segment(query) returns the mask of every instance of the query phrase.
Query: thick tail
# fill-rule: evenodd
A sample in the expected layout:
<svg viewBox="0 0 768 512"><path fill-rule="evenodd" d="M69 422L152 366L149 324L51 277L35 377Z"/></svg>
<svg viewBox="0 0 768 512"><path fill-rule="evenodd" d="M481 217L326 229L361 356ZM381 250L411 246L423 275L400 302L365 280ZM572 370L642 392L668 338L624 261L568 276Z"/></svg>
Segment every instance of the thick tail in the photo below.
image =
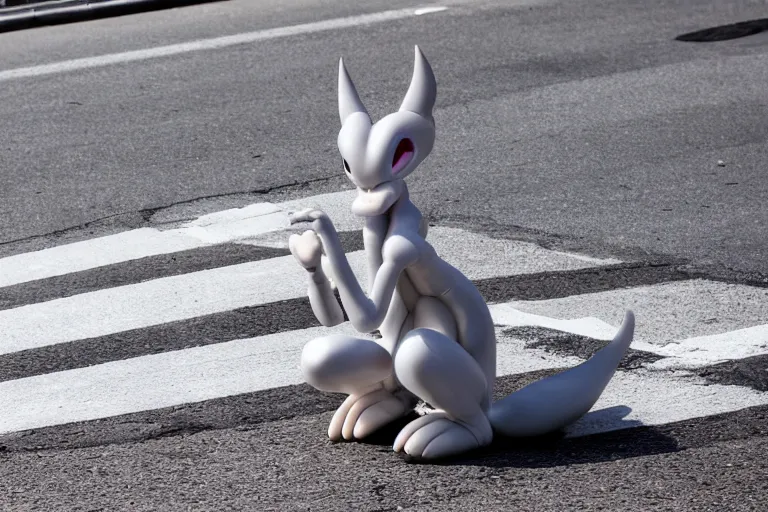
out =
<svg viewBox="0 0 768 512"><path fill-rule="evenodd" d="M572 423L588 412L598 399L609 382L632 340L634 331L634 314L627 310L622 324L615 337L608 345L597 352L587 361L571 369L533 383L492 404L489 414L489 419L495 431L502 435L518 437L541 435L558 430Z"/></svg>

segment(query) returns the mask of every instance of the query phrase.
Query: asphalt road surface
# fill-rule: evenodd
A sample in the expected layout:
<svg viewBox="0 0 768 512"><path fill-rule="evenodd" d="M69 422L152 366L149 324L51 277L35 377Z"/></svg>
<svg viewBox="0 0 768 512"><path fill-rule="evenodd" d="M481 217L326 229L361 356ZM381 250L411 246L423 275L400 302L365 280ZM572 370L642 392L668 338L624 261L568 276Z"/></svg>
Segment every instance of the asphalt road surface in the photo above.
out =
<svg viewBox="0 0 768 512"><path fill-rule="evenodd" d="M768 135L768 32L708 43L676 41L683 33L767 16L767 2L614 1L412 2L254 2L243 0L0 34L0 390L0 509L18 510L765 510L768 497L768 304L766 139ZM412 199L432 222L429 238L439 253L471 277L491 305L499 339L498 397L544 375L579 363L612 337L626 307L636 311L639 326L631 351L593 411L558 437L521 442L498 440L488 449L439 465L411 464L390 451L397 425L364 444L329 443L324 432L340 397L317 392L302 383L297 361L304 342L329 331L318 326L306 301L304 277L286 250L288 210L320 204L334 219L354 262L361 258L360 224L348 211L351 196L337 150L337 58L342 55L374 119L396 109L410 79L414 43L423 48L438 77L437 142L432 155L408 181Z"/></svg>

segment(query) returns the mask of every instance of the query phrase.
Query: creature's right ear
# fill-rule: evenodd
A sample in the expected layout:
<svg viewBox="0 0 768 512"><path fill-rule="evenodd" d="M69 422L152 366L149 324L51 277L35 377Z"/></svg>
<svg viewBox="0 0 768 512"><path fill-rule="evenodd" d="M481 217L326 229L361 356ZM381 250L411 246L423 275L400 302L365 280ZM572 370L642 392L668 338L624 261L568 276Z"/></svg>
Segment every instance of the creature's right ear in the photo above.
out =
<svg viewBox="0 0 768 512"><path fill-rule="evenodd" d="M414 69L411 82L408 90L399 110L402 111L409 111L420 115L426 119L432 120L432 111L436 100L437 88L435 77L432 68L417 44L415 47L415 54Z"/></svg>
<svg viewBox="0 0 768 512"><path fill-rule="evenodd" d="M343 63L343 59L340 59L339 66L338 95L338 102L340 118L342 125L348 116L354 113L360 112L365 113L368 117L368 114Z"/></svg>

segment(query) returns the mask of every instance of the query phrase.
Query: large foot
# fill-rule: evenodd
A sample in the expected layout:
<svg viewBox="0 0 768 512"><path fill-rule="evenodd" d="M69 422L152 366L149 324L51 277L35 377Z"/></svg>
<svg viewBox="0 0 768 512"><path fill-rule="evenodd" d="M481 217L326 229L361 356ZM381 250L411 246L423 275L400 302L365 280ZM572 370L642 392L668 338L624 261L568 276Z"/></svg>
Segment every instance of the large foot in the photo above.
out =
<svg viewBox="0 0 768 512"><path fill-rule="evenodd" d="M456 455L490 444L492 437L491 424L483 425L480 429L480 435L476 435L469 427L448 418L447 414L443 412L435 412L423 416L409 423L398 435L394 444L394 451L403 452L412 457L419 459L436 459Z"/></svg>
<svg viewBox="0 0 768 512"><path fill-rule="evenodd" d="M405 401L399 399L383 388L379 388L373 391L363 394L354 394L349 396L335 413L329 427L328 434L331 441L362 439L389 423L405 415L411 409Z"/></svg>

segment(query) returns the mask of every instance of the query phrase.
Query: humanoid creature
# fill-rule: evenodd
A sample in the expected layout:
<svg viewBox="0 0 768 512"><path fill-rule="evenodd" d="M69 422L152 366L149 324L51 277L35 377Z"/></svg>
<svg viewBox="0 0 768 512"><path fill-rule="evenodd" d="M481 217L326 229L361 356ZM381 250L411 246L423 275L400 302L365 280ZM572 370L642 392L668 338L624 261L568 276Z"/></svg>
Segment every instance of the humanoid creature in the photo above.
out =
<svg viewBox="0 0 768 512"><path fill-rule="evenodd" d="M333 441L360 439L410 412L421 398L435 410L408 423L395 438L394 450L424 460L454 455L490 444L495 433L508 436L536 436L560 429L587 413L603 391L633 338L634 316L629 310L614 340L581 365L532 384L492 403L496 366L496 342L494 324L487 305L475 286L458 270L441 259L426 239L426 223L410 199L404 179L430 154L436 134L432 112L436 97L436 82L430 65L416 46L413 79L399 110L373 124L342 62L339 66L338 101L342 127L337 138L344 171L358 189L351 211L364 218L363 237L369 277L367 295L351 269L331 220L320 210L309 209L291 215L291 223L311 222L312 230L290 236L290 251L309 273L309 299L316 317L325 327L343 323L343 313L333 293L331 279L336 283L343 306L354 328L364 334L379 329L381 339L333 334L310 341L303 349L301 365L305 380L317 389L349 395L334 414L327 432Z"/></svg>

